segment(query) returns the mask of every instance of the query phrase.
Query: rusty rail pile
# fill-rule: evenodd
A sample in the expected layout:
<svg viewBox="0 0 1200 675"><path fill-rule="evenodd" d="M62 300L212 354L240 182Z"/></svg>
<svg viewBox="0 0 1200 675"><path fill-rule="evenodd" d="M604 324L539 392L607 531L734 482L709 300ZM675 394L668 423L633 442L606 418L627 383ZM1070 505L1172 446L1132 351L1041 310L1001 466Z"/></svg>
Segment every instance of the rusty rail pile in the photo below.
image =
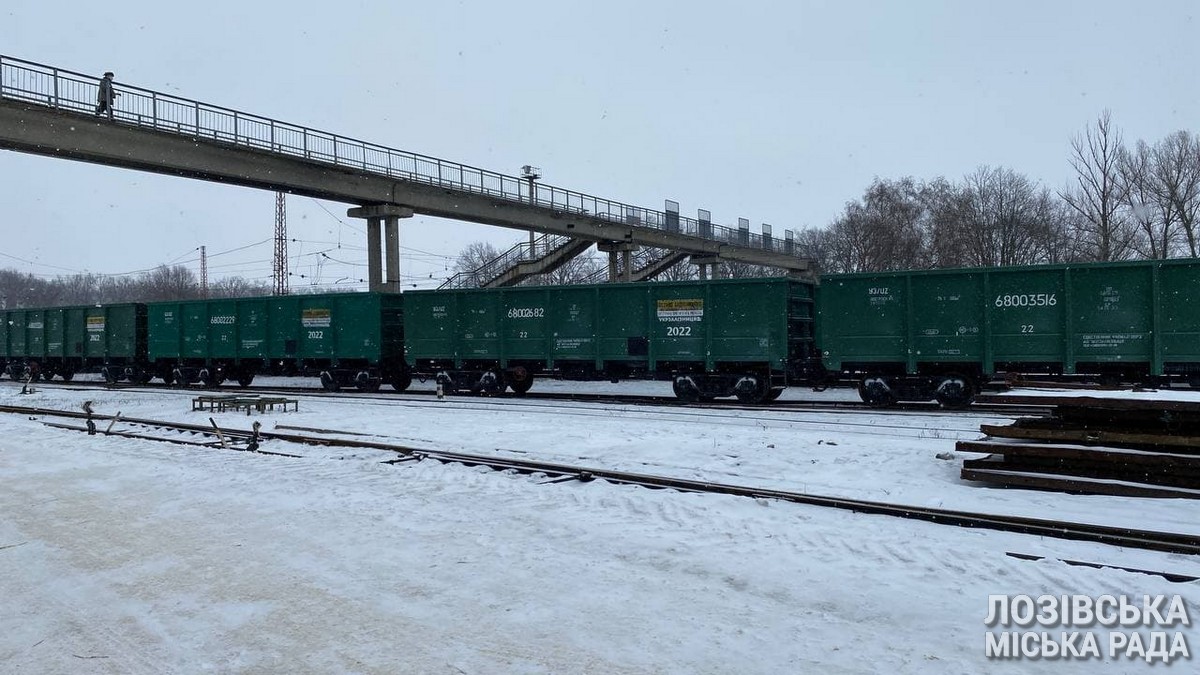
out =
<svg viewBox="0 0 1200 675"><path fill-rule="evenodd" d="M961 476L965 479L1005 486L1058 490L1075 493L1145 497L1200 498L1200 402L1089 397L997 396L979 397L987 402L1053 405L1050 417L1022 418L1007 426L984 424L981 429L989 438L979 441L958 441L958 451L990 454L985 458L964 460Z"/></svg>

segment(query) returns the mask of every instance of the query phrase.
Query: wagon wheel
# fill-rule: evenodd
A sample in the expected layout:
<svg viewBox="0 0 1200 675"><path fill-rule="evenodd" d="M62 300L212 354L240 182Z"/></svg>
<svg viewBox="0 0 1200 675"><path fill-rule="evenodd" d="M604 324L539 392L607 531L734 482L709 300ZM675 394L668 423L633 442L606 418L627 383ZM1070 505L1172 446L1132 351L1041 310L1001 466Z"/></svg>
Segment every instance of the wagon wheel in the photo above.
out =
<svg viewBox="0 0 1200 675"><path fill-rule="evenodd" d="M679 400L686 403L691 403L700 400L701 396L699 390L693 381L688 377L675 377L672 384L674 393Z"/></svg>
<svg viewBox="0 0 1200 675"><path fill-rule="evenodd" d="M507 384L515 394L522 395L529 391L533 385L534 377L533 373L523 367L517 367L510 370Z"/></svg>
<svg viewBox="0 0 1200 675"><path fill-rule="evenodd" d="M327 391L338 391L341 387L339 382L327 371L322 371L320 375L320 380L323 388Z"/></svg>
<svg viewBox="0 0 1200 675"><path fill-rule="evenodd" d="M243 388L249 387L252 383L256 374L251 371L240 371L237 376L237 384Z"/></svg>
<svg viewBox="0 0 1200 675"><path fill-rule="evenodd" d="M479 383L480 390L486 395L494 395L502 393L506 386L505 379L502 372L494 369L486 372L481 376Z"/></svg>
<svg viewBox="0 0 1200 675"><path fill-rule="evenodd" d="M975 394L975 388L971 378L958 374L953 373L942 377L938 382L935 391L935 398L942 407L950 409L960 409L968 407Z"/></svg>
<svg viewBox="0 0 1200 675"><path fill-rule="evenodd" d="M411 372L405 370L396 373L391 376L389 380L389 384L394 390L399 392L404 391L412 384L412 377Z"/></svg>
<svg viewBox="0 0 1200 675"><path fill-rule="evenodd" d="M73 378L76 373L72 370L66 370L59 374L65 382L70 382Z"/></svg>
<svg viewBox="0 0 1200 675"><path fill-rule="evenodd" d="M896 402L896 397L881 374L871 374L866 376L860 381L858 389L861 400L869 405L879 407L886 407L892 405Z"/></svg>
<svg viewBox="0 0 1200 675"><path fill-rule="evenodd" d="M202 368L199 374L200 381L205 388L216 388L220 386L222 379L217 372L215 368Z"/></svg>
<svg viewBox="0 0 1200 675"><path fill-rule="evenodd" d="M451 375L444 371L438 373L435 380L436 384L441 388L443 395L448 396L456 394L458 391L458 386Z"/></svg>
<svg viewBox="0 0 1200 675"><path fill-rule="evenodd" d="M772 387L763 399L767 402L777 400L784 391L784 387Z"/></svg>
<svg viewBox="0 0 1200 675"><path fill-rule="evenodd" d="M358 391L365 392L375 392L379 390L381 383L380 379L376 377L372 377L366 371L362 371L355 377L355 386Z"/></svg>
<svg viewBox="0 0 1200 675"><path fill-rule="evenodd" d="M747 374L740 379L735 387L735 396L739 402L749 404L757 404L762 402L770 392L769 381L757 375Z"/></svg>

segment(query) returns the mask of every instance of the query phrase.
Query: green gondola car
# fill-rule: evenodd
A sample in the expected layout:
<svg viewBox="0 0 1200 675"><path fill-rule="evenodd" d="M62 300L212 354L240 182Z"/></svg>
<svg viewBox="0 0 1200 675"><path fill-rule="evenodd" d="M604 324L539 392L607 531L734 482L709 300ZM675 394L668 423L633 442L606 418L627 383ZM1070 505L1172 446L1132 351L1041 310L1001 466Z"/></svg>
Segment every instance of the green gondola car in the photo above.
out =
<svg viewBox="0 0 1200 675"><path fill-rule="evenodd" d="M103 306L0 310L0 355L4 362L4 371L16 379L34 376L48 380L57 376L69 381L78 371L99 369L112 379L135 379L145 359L145 307L135 302Z"/></svg>
<svg viewBox="0 0 1200 675"><path fill-rule="evenodd" d="M1112 263L826 275L818 292L818 338L826 371L857 380L863 400L884 405L896 399L937 399L947 405L963 405L986 380L1007 374L1085 375L1106 381L1179 379L1200 385L1200 267L1193 259Z"/></svg>
<svg viewBox="0 0 1200 675"><path fill-rule="evenodd" d="M216 386L229 379L247 387L258 373L319 376L327 389L353 385L364 390L377 390L382 382L402 391L411 381L403 356L403 315L400 295L372 293L340 293L152 303L148 305L148 355L150 372L168 382L195 383Z"/></svg>
<svg viewBox="0 0 1200 675"><path fill-rule="evenodd" d="M697 399L735 395L748 402L776 397L784 386L805 380L814 364L813 329L813 284L803 281L775 278L707 281L534 287L405 292L407 355L415 371L437 376L446 388L479 391L528 390L534 377L547 374L573 379L670 378L679 397Z"/></svg>

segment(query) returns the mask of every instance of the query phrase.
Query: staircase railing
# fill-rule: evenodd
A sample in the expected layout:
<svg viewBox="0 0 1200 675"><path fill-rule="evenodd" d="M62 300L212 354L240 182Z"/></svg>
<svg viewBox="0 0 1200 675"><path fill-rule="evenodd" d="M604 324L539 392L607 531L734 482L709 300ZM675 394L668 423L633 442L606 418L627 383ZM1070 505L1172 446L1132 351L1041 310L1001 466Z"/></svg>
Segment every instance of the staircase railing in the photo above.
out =
<svg viewBox="0 0 1200 675"><path fill-rule="evenodd" d="M573 242L574 238L553 234L543 234L535 239L532 243L525 241L515 245L497 257L470 271L455 274L440 285L438 289L471 288L480 288L510 269L523 262L532 262L543 258Z"/></svg>
<svg viewBox="0 0 1200 675"><path fill-rule="evenodd" d="M631 258L631 270L636 272L659 262L670 256L680 253L671 249L652 247L642 247L632 253ZM606 264L599 269L582 279L579 283L603 283L608 281L608 268ZM618 255L618 280L625 278L620 263L621 259Z"/></svg>

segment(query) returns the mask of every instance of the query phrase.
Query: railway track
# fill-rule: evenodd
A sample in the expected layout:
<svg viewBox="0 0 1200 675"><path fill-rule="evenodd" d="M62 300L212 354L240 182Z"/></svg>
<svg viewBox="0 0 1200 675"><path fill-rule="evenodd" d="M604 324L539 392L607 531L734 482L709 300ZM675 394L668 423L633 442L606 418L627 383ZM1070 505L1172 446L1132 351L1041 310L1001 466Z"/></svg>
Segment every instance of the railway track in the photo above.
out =
<svg viewBox="0 0 1200 675"><path fill-rule="evenodd" d="M334 438L331 434L349 434L333 430L312 430L306 434L300 434L229 429L216 430L210 426L134 418L120 418L121 422L180 433L220 435L248 443L253 439L264 441L271 440L318 446L371 449L394 453L399 457L387 462L393 464L429 460L546 477L545 483L604 480L612 484L783 501L793 503L949 525L1098 543L1124 547L1193 555L1200 554L1200 536L1044 519L932 508L828 496L749 486L686 479L510 457L494 456L412 447L355 438ZM0 412L32 416L50 416L63 418L117 421L117 416L89 414L81 412L18 406L0 406ZM86 427L74 427L75 431L87 431Z"/></svg>
<svg viewBox="0 0 1200 675"><path fill-rule="evenodd" d="M854 401L775 401L768 404L743 404L732 401L685 403L672 396L636 394L611 394L548 392L534 393L519 394L508 393L492 396L466 395L445 396L446 400L465 401L513 401L534 400L667 407L702 410L776 411L842 413L869 413L907 415L979 415L995 417L1039 416L1049 414L1052 407L1026 403L1019 405L995 403L977 403L964 410L947 410L934 403L905 403L883 408ZM348 391L331 392L319 387L296 387L256 386L212 389L188 388L162 384L130 385L108 385L96 382L56 382L39 382L38 387L55 387L92 390L170 391L212 395L262 394L281 395L301 395L320 398L344 398L397 401L405 397L434 398L438 394L429 390L409 390L395 393Z"/></svg>
<svg viewBox="0 0 1200 675"><path fill-rule="evenodd" d="M637 411L637 415L672 421L701 420L708 423L725 423L742 426L750 424L781 424L841 428L849 432L877 436L947 435L956 438L978 433L975 421L993 422L1000 418L1019 416L1015 412L1008 415L986 412L961 412L953 418L933 408L897 412L856 406L848 408L811 407L799 402L796 406L747 408L734 405L681 404L673 400L665 406L643 401L630 403L621 398L604 395L598 398L568 396L551 398L508 396L458 396L434 401L432 392L378 393L345 392L333 393L318 389L252 387L229 390L228 395L277 395L320 399L332 403L355 405L370 405L484 411L496 410L544 413L578 417L605 417ZM199 394L220 396L207 389L185 389L159 386L141 387L125 386L116 391L151 392L180 396ZM108 391L109 387L101 385L85 388L89 391ZM966 426L954 426L953 423L968 418L974 420ZM1030 410L1022 410L1024 415L1036 414ZM916 417L922 421L905 419Z"/></svg>

